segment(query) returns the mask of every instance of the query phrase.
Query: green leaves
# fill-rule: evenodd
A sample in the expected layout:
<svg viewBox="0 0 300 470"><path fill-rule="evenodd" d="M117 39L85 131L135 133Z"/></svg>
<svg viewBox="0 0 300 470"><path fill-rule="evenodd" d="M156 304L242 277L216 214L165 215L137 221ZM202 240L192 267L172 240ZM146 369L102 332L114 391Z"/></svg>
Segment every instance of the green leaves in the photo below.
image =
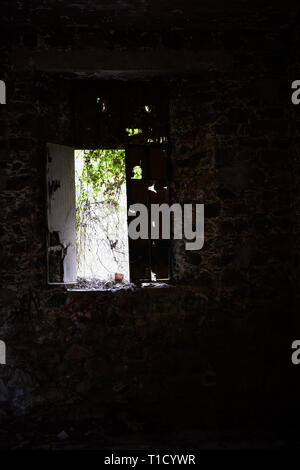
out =
<svg viewBox="0 0 300 470"><path fill-rule="evenodd" d="M83 159L84 157L84 164L82 173L80 178L83 185L86 189L81 192L82 203L88 199L97 200L100 193L104 202L110 203L117 206L121 187L125 181L125 151L122 149L111 149L97 150L84 150Z"/></svg>
<svg viewBox="0 0 300 470"><path fill-rule="evenodd" d="M133 174L132 179L142 179L142 168L139 166L134 166L133 169Z"/></svg>
<svg viewBox="0 0 300 470"><path fill-rule="evenodd" d="M79 238L92 214L92 207L99 204L103 204L107 209L107 217L109 214L109 207L113 208L118 211L120 193L122 186L125 182L126 178L125 167L125 149L96 149L94 150L84 150L75 152L76 164L76 215L77 231Z"/></svg>

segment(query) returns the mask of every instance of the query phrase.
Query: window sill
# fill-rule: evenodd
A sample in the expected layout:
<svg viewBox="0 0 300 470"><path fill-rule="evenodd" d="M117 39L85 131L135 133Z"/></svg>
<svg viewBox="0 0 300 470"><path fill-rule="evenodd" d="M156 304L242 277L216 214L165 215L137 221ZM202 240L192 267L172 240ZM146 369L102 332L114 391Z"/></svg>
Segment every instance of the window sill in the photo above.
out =
<svg viewBox="0 0 300 470"><path fill-rule="evenodd" d="M121 282L111 281L81 280L79 283L71 284L65 286L68 292L120 292L118 291L127 292L132 292L141 289L154 289L170 287L170 284L163 281L159 282L143 282L139 285L125 281Z"/></svg>

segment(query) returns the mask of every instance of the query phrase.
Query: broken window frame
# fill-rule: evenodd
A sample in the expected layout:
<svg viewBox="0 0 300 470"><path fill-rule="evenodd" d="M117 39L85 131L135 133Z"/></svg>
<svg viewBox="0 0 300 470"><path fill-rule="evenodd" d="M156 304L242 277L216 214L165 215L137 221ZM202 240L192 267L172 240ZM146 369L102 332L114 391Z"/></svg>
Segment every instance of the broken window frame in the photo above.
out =
<svg viewBox="0 0 300 470"><path fill-rule="evenodd" d="M158 184L160 179L162 184L167 187L167 196L163 202L169 202L170 176L168 133L168 104L167 89L159 85L130 83L126 84L120 82L111 84L82 81L79 85L74 87L72 97L74 101L73 111L74 115L74 146L65 148L73 149L73 163L75 148L116 148L125 146L126 166L127 208L133 202L129 196L133 186L140 184L144 185L149 217L149 229L151 229L151 212L150 207L151 199L157 199L147 187ZM129 256L130 278L131 282L156 282L167 281L171 278L170 265L170 240L151 240L150 232L147 242L147 257L144 257L148 265L148 269L144 276L138 276L132 268L134 264L134 252L138 241L129 240ZM47 243L48 257L47 276L49 284L65 284L76 283L77 279L76 269L72 271L72 276L65 276L65 272L59 274L59 279L52 280L49 272L51 265L49 261L49 253L54 253L57 246L61 251L62 261L66 264L63 254L67 244L59 239L59 230L54 230L49 221L49 212L53 188L51 182L47 181L48 207L48 232ZM144 172L141 179L132 180L127 170L128 164L128 154L134 146L139 148L141 152L147 155L148 166ZM149 154L153 149L165 152L166 167L163 177L151 177ZM165 258L166 275L157 277L156 281L150 278L153 265L153 257L151 253L151 243L159 247ZM127 133L128 129L138 129L142 131L137 134ZM75 253L73 263L76 268L76 240L75 243ZM75 201L74 206L71 210L74 214L74 225L75 223ZM75 200L75 174L73 179L74 189L74 202ZM57 232L55 241L53 239L53 232ZM49 146L58 144L48 144L48 153ZM73 240L71 244L73 250Z"/></svg>
<svg viewBox="0 0 300 470"><path fill-rule="evenodd" d="M148 240L139 239L135 240L129 239L129 262L130 278L131 282L140 283L166 282L170 280L171 275L170 264L170 240L163 240L161 237L161 223L160 226L160 238L153 240L151 237L151 228L152 224L151 215L151 204L154 203L158 204L169 203L170 197L170 172L169 145L153 144L141 145L128 145L125 147L126 165L127 207L128 210L132 204L141 203L147 207L148 213ZM160 158L165 161L161 166L159 171L153 167L153 163L152 158L154 153L160 154ZM142 170L142 179L137 179L132 178L132 172L135 166L140 166ZM161 266L157 261L159 251L164 258L164 262ZM154 186L154 191L157 184L158 191L153 193L150 188ZM139 185L142 190L139 198L138 193ZM132 219L128 212L128 225ZM156 279L151 278L155 273ZM144 249L138 248L144 245Z"/></svg>

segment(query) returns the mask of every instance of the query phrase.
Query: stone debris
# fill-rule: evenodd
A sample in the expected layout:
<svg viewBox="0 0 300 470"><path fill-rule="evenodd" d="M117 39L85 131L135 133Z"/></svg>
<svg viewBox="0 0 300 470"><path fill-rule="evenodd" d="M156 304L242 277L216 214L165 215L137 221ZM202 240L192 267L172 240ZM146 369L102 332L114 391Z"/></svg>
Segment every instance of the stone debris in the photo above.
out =
<svg viewBox="0 0 300 470"><path fill-rule="evenodd" d="M95 278L78 278L76 284L69 285L68 291L80 291L84 290L99 291L110 291L127 290L132 291L137 289L137 285L128 281L124 280L120 280L121 275L116 272L115 279L106 280L102 280ZM164 287L168 287L168 284L161 282L154 283L148 282L146 283L142 283L142 287L160 288Z"/></svg>
<svg viewBox="0 0 300 470"><path fill-rule="evenodd" d="M86 279L82 278L78 278L77 283L69 287L69 290L76 291L86 290L105 291L131 290L134 290L136 286L128 281L120 280L102 280L95 278L90 278Z"/></svg>

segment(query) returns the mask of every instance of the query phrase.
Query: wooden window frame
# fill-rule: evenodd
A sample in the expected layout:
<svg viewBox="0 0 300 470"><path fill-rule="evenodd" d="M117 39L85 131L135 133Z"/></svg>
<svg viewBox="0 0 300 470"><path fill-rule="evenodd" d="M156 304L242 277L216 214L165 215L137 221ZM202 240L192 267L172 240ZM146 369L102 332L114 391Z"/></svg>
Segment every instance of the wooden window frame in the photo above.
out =
<svg viewBox="0 0 300 470"><path fill-rule="evenodd" d="M150 220L151 210L151 202L156 203L169 202L171 176L170 165L170 148L168 138L168 95L166 87L155 84L88 82L82 81L72 88L74 128L74 143L72 148L57 144L47 144L47 203L48 223L47 246L48 284L68 284L77 282L76 269L75 191L75 178L74 167L69 164L73 182L65 175L55 176L48 153L60 148L62 153L73 150L73 164L75 148L125 148L126 165L127 209L133 202L141 202L131 194L135 186L144 186L145 193L142 198L146 203ZM134 259L140 242L129 239L129 261L131 282L166 282L171 279L170 240L151 240L150 232L145 244L147 248L143 257L143 267L139 275L134 266ZM145 166L141 180L132 180L131 175L131 154L134 149L139 149L145 161ZM67 203L65 207L65 215L61 215L59 225L53 215L59 199ZM65 230L63 219L68 220L69 214L74 214L74 221L68 234L71 240L65 240ZM138 128L142 130L141 134L130 136L126 133L126 128ZM160 189L155 194L147 189L154 184ZM55 259L61 266L50 273ZM154 171L152 159L158 164L158 173ZM150 274L159 271L155 281ZM73 196L67 196L72 186ZM164 164L160 162L159 153L161 153ZM168 187L163 196L162 187ZM163 257L165 269L160 263ZM61 159L57 159L63 169ZM68 259L72 254L73 260ZM70 188L63 186L69 184Z"/></svg>

